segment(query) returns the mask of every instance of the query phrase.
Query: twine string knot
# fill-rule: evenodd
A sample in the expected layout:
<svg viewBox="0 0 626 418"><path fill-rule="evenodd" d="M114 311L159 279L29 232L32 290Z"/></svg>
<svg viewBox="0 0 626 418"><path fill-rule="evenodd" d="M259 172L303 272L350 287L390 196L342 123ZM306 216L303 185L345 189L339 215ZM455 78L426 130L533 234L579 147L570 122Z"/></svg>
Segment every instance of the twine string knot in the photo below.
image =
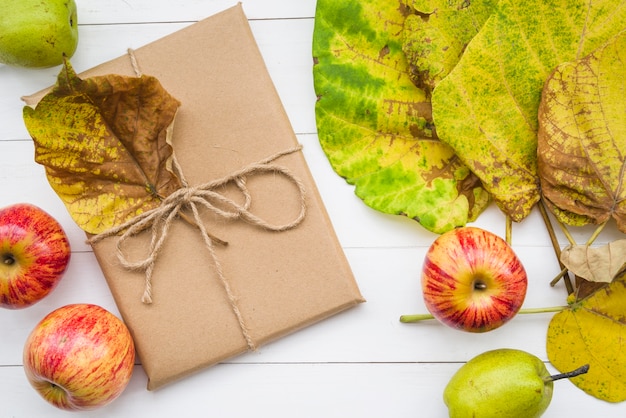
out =
<svg viewBox="0 0 626 418"><path fill-rule="evenodd" d="M156 262L170 231L173 222L180 217L184 217L185 212L191 212L191 223L198 229L216 271L217 276L225 290L233 311L238 321L249 348L254 350L256 346L251 336L238 306L237 300L223 271L215 250L215 242L224 243L209 233L202 219L200 209L203 208L227 220L241 219L253 225L272 231L285 231L300 225L306 214L305 189L303 184L288 168L273 163L277 158L300 150L302 146L298 145L240 169L221 178L195 186L189 186L183 175L182 169L174 157L172 168L181 181L181 187L162 200L160 206L147 211L123 223L90 238L89 243L94 244L108 237L120 235L116 245L117 256L122 266L130 271L142 271L146 275L142 303L152 304L152 276ZM297 187L300 201L300 211L292 221L281 224L273 224L256 215L251 211L252 197L246 180L249 175L272 173L283 176ZM138 260L129 260L124 248L125 243L132 237L150 228L151 239L146 256ZM234 184L243 198L243 202L236 201L215 190L228 184Z"/></svg>

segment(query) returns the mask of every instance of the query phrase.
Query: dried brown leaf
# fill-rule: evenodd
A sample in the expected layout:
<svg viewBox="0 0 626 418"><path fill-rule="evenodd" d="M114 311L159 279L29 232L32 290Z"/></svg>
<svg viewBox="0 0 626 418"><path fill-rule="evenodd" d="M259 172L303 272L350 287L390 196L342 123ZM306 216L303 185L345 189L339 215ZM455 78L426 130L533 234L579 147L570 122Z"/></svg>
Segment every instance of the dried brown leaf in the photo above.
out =
<svg viewBox="0 0 626 418"><path fill-rule="evenodd" d="M181 186L179 180L168 168L172 158L171 133L174 119L180 103L166 92L155 77L131 77L108 75L81 80L68 63L60 72L56 87L38 103L35 109L26 106L23 113L26 126L35 143L35 160L44 166L50 184L65 204L76 223L88 233L96 234L122 223L160 204L162 199Z"/></svg>

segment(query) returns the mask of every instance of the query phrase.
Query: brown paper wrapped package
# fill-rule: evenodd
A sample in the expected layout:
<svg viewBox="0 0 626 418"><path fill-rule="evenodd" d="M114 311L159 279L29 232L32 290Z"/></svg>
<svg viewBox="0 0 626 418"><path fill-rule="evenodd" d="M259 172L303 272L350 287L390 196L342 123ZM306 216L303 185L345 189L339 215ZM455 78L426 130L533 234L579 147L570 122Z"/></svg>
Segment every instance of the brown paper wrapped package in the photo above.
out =
<svg viewBox="0 0 626 418"><path fill-rule="evenodd" d="M142 72L158 78L167 91L182 102L174 126L173 147L186 179L193 185L224 177L241 168L297 145L297 141L253 37L240 4L136 50L134 54ZM280 158L274 162L289 169L305 185L307 210L305 219L295 229L279 232L268 231L241 220L225 220L214 214L203 213L205 224L212 234L228 242L226 246L215 246L215 252L254 344L259 346L356 305L363 300L302 154L298 151ZM138 355L149 379L148 389L153 390L250 349L198 229L178 219L174 224L156 263L152 279L152 305L143 304L144 277L142 272L131 272L121 266L115 250L117 237L108 238L94 245L94 251L122 316L134 337ZM252 197L251 211L270 222L285 223L297 216L300 205L297 188L281 175L259 174L247 178ZM125 55L83 73L81 77L109 74L135 75L129 57ZM125 242L129 259L144 257L150 238L146 232ZM237 194L227 186L223 192L237 200Z"/></svg>

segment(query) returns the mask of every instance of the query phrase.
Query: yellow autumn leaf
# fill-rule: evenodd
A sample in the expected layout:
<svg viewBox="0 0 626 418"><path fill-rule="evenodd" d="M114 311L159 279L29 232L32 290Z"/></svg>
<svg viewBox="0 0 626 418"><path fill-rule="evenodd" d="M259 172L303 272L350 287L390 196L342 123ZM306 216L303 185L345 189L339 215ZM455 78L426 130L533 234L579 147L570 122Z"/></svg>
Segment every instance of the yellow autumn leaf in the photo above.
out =
<svg viewBox="0 0 626 418"><path fill-rule="evenodd" d="M174 119L180 103L166 92L155 77L131 77L108 75L81 80L68 62L61 70L54 88L34 108L26 106L23 111L24 122L35 144L35 161L44 165L49 183L64 203L75 222L88 233L97 234L160 205L162 199L180 187L179 179L168 169L172 157L171 134Z"/></svg>
<svg viewBox="0 0 626 418"><path fill-rule="evenodd" d="M402 49L405 54L410 65L410 76L414 83L430 92L441 79L445 78L458 62L469 42L478 32L495 7L497 0L475 0L470 2L463 0L406 0L411 11L405 19L403 29L403 42Z"/></svg>
<svg viewBox="0 0 626 418"><path fill-rule="evenodd" d="M540 177L542 193L547 205L559 221L569 225L600 224L613 217L621 232L626 232L626 102L626 30L623 30L603 46L584 58L558 66L546 83L539 109L538 152L538 172Z"/></svg>
<svg viewBox="0 0 626 418"><path fill-rule="evenodd" d="M587 0L500 0L475 37L468 43L458 64L434 89L432 97L433 120L440 140L452 147L461 160L475 173L500 209L514 221L520 221L526 218L540 197L540 186L537 167L537 114L544 82L556 66L588 55L626 27L626 3L619 0L599 0L591 2Z"/></svg>
<svg viewBox="0 0 626 418"><path fill-rule="evenodd" d="M574 369L584 364L590 364L589 373L570 380L578 387L590 395L609 402L620 402L626 400L626 357L623 353L626 349L626 277L622 275L611 283L598 290L583 300L574 303L568 308L554 315L548 327L547 342L547 351L548 357L553 366L562 372Z"/></svg>

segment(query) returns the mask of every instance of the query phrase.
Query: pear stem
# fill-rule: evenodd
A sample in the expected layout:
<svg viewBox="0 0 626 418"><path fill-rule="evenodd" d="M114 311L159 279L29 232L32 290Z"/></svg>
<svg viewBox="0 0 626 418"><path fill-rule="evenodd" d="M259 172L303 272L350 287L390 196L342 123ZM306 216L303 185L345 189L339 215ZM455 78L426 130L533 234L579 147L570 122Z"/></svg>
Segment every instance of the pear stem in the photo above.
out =
<svg viewBox="0 0 626 418"><path fill-rule="evenodd" d="M572 371L564 373L562 373L550 376L544 379L546 382L559 380L567 378L567 379L575 377L579 375L587 373L589 369L589 364L586 364Z"/></svg>
<svg viewBox="0 0 626 418"><path fill-rule="evenodd" d="M566 306L552 306L554 307L532 308L520 309L517 314L531 314L540 313L559 312L568 307ZM400 315L400 322L405 323L411 323L434 319L434 315L426 313L424 314L418 314Z"/></svg>

